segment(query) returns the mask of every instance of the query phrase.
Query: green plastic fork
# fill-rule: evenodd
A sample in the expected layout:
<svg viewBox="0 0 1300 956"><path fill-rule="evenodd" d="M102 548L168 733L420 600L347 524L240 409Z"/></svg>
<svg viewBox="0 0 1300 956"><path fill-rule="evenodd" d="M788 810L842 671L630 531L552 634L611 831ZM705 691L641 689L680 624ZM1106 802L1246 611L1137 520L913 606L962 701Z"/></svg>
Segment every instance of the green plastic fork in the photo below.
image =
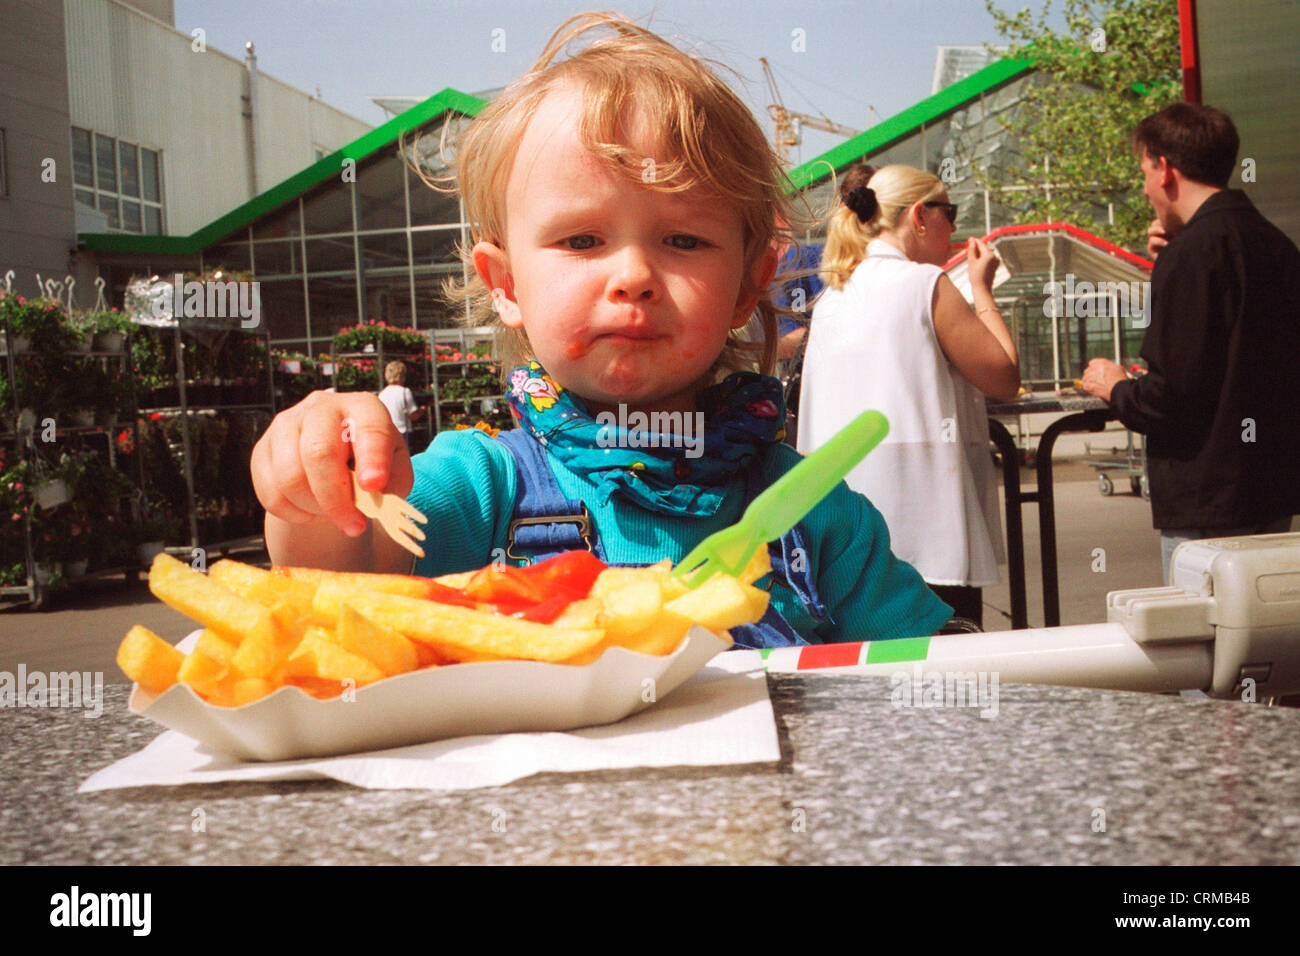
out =
<svg viewBox="0 0 1300 956"><path fill-rule="evenodd" d="M739 576L759 546L779 538L788 531L842 480L888 434L889 422L879 411L870 410L861 414L824 445L808 456L753 500L735 525L710 535L679 562L671 575L685 579L686 586L695 589L717 573Z"/></svg>

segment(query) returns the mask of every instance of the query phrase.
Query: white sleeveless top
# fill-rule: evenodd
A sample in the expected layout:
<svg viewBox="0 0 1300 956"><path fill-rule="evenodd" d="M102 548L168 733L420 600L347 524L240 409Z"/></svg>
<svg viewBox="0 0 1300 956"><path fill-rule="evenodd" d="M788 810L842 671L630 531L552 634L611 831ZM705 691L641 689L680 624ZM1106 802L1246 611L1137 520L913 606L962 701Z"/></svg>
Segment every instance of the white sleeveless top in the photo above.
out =
<svg viewBox="0 0 1300 956"><path fill-rule="evenodd" d="M841 290L828 287L815 304L803 369L798 421L798 449L804 454L817 449L865 409L879 409L891 423L888 436L846 479L850 487L866 496L887 520L893 553L914 566L928 584L980 587L997 583L1003 545L984 396L946 360L934 331L932 311L934 288L942 270L937 266L912 262L888 242L878 239L868 244L867 255Z"/></svg>

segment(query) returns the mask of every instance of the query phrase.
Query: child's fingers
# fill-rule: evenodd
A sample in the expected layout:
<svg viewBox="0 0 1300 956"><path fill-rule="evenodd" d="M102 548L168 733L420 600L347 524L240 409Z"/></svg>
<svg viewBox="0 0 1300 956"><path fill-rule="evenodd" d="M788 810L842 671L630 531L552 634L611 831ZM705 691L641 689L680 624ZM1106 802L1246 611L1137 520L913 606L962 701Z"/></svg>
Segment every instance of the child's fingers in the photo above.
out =
<svg viewBox="0 0 1300 956"><path fill-rule="evenodd" d="M303 420L298 449L306 481L317 508L345 533L355 535L365 530L367 519L355 508L349 462L358 428L354 401L338 400L320 409L318 413L306 415Z"/></svg>
<svg viewBox="0 0 1300 956"><path fill-rule="evenodd" d="M398 439L394 444L390 460L387 482L383 489L384 492L398 495L404 498L409 494L413 485L413 470L410 457L405 444L399 435Z"/></svg>
<svg viewBox="0 0 1300 956"><path fill-rule="evenodd" d="M314 519L317 515L302 508L287 495L287 484L276 478L285 471L277 471L277 467L293 469L295 460L276 463L274 448L287 448L287 443L276 440L282 428L274 424L254 447L250 464L255 492L260 502L267 512L292 524L301 524ZM310 495L304 481L303 490L309 500ZM296 434L292 443L296 449ZM290 457L282 453L281 458ZM301 470L296 470L301 477Z"/></svg>
<svg viewBox="0 0 1300 956"><path fill-rule="evenodd" d="M406 455L404 440L393 424L387 409L373 395L357 396L357 402L348 411L349 438L351 445L353 465L359 484L368 491L404 494L410 487L409 482L401 489L393 487L392 474L395 461L401 459L405 461L409 473L409 459Z"/></svg>

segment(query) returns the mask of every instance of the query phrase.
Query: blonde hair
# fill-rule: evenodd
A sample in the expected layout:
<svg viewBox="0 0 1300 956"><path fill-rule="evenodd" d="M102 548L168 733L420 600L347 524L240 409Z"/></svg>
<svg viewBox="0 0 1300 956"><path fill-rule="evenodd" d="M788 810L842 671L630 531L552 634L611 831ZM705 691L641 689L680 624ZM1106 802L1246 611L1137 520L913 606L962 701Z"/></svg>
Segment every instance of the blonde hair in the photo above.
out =
<svg viewBox="0 0 1300 956"><path fill-rule="evenodd" d="M386 364L384 371L385 379L386 384L404 384L406 373L406 369L403 361L391 361Z"/></svg>
<svg viewBox="0 0 1300 956"><path fill-rule="evenodd" d="M831 215L822 260L822 271L829 286L840 290L865 256L868 242L883 233L895 230L905 210L918 201L927 201L941 195L945 189L943 182L930 173L900 164L889 165L876 169L863 163L856 163L845 173L839 189L841 203ZM870 212L865 222L849 204L851 200L862 211ZM855 193L857 189L867 190L866 195Z"/></svg>
<svg viewBox="0 0 1300 956"><path fill-rule="evenodd" d="M750 273L769 246L794 242L790 222L811 220L812 215L796 220L781 164L746 105L701 60L684 53L650 31L615 13L586 13L568 19L556 31L531 69L494 99L462 133L452 162L454 175L441 180L420 175L428 185L443 192L460 188L474 244L482 240L505 248L505 199L511 166L531 116L547 95L570 83L583 91L585 107L579 134L586 148L611 170L659 192L681 192L701 186L737 209L744 226L744 273L742 293L760 296L750 324L731 333L713 369L715 375L750 368L769 374L775 361L778 310L767 290L754 288ZM504 381L511 368L534 357L523 331L505 327L492 307L491 292L474 270L470 248L459 249L468 279L444 282L443 296L455 306L468 299L467 325L491 325L497 332ZM633 107L642 112L651 129L673 159L657 166L653 182L644 183L642 157L619 142L624 111ZM595 30L610 31L567 59L558 59L567 44ZM757 321L759 335L745 334Z"/></svg>

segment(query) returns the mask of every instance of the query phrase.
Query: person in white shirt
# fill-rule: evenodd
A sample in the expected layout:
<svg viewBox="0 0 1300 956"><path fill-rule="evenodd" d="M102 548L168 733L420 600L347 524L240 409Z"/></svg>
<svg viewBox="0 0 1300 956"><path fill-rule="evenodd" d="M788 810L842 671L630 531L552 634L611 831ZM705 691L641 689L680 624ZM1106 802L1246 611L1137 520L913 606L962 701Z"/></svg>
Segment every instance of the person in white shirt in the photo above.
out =
<svg viewBox="0 0 1300 956"><path fill-rule="evenodd" d="M425 413L415 400L412 390L405 386L406 368L402 361L391 361L385 367L385 376L386 386L378 395L379 400L385 405L397 430L401 433L409 451L411 447L411 425Z"/></svg>
<svg viewBox="0 0 1300 956"><path fill-rule="evenodd" d="M875 170L861 162L847 170L840 188L841 204L832 215L822 262L828 286L815 305L803 368L797 448L807 454L828 441L864 409L878 409L890 420L890 435L846 478L849 486L867 496L885 517L895 555L911 564L957 615L983 624L981 587L997 583L1003 547L984 397L1011 399L1019 392L1018 350L992 296L992 278L999 260L982 241L971 239L969 273L976 305L972 308L944 273L958 208L950 202L943 182L929 173L896 164Z"/></svg>

